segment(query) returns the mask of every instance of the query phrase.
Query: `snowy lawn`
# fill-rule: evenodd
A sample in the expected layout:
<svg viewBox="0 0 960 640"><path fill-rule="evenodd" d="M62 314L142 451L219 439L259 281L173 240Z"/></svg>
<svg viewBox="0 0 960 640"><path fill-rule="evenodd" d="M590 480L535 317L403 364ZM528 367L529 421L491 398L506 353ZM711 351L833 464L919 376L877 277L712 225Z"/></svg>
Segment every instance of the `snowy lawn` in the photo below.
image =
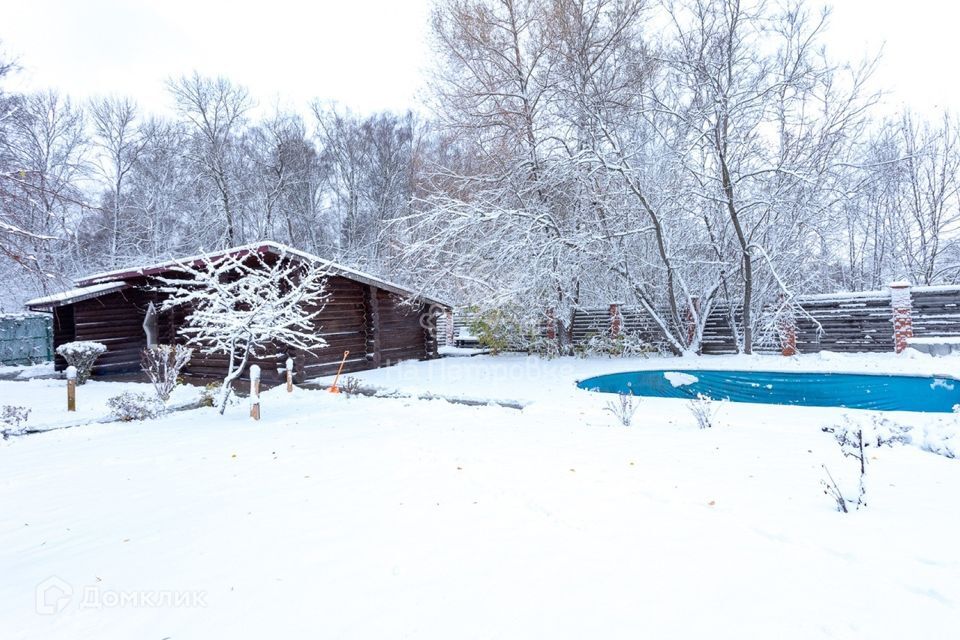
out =
<svg viewBox="0 0 960 640"><path fill-rule="evenodd" d="M441 362L402 364L419 383L385 382L389 369L357 376L415 393L457 390L464 396L523 399L524 410L451 404L446 401L335 396L321 391L266 392L261 423L249 421L245 404L231 406L225 418L208 409L178 413L149 423L97 424L27 436L0 443L0 622L3 638L380 638L391 637L612 638L914 638L951 636L960 617L960 509L960 462L907 445L874 450L869 461L866 509L840 515L820 487L824 463L843 486L856 485L855 465L819 427L840 422L845 413L867 420L872 412L733 404L720 408L714 429L698 430L684 401L645 398L632 427L619 426L602 408L611 397L572 389L572 379L639 365L612 360L502 361L503 366L531 366L530 383L488 376L495 359L479 356L446 363L465 375L460 381L422 383ZM844 358L831 369L948 372L955 360L926 358ZM956 433L953 415L890 414L918 429ZM648 367L679 368L696 363L645 361ZM728 364L747 369L755 359L730 358ZM720 367L726 359L699 359L701 366ZM783 366L814 366L802 359Z"/></svg>
<svg viewBox="0 0 960 640"><path fill-rule="evenodd" d="M77 404L75 412L66 412L66 380L54 378L50 379L16 380L0 380L0 405L22 406L31 410L26 425L29 430L40 431L87 424L93 422L111 420L110 411L106 404L108 399L126 392L142 393L155 398L153 386L148 383L104 381L93 379L77 387ZM198 386L180 385L174 391L168 405L175 408L198 400L201 390Z"/></svg>

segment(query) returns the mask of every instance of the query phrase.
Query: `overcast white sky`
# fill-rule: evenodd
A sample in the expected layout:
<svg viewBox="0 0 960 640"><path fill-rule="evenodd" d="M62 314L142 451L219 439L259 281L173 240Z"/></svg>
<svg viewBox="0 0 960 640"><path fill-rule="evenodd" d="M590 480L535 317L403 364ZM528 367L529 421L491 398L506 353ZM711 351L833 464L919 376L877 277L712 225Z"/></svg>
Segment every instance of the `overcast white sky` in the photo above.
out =
<svg viewBox="0 0 960 640"><path fill-rule="evenodd" d="M362 112L413 107L429 57L426 38L430 0L268 0L252 1L173 0L1 0L0 38L6 51L18 57L25 71L17 82L17 88L57 87L78 98L110 93L131 95L150 110L163 110L170 104L162 84L167 77L195 70L207 74L222 74L249 87L262 105L280 104L302 107L313 97L336 101ZM884 46L883 61L876 80L891 91L890 105L903 103L928 114L944 107L960 107L960 86L956 74L959 7L948 0L836 0L828 45L839 57L856 58Z"/></svg>

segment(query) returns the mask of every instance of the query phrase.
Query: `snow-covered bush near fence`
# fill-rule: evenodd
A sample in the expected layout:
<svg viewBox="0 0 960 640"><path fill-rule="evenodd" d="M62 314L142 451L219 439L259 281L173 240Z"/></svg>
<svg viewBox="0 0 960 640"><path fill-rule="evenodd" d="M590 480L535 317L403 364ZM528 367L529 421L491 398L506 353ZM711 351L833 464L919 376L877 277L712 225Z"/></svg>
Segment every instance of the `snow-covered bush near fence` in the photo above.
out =
<svg viewBox="0 0 960 640"><path fill-rule="evenodd" d="M107 404L111 412L111 415L121 421L137 421L155 418L163 411L163 405L155 398L143 393L133 392L125 392L117 396L108 399Z"/></svg>
<svg viewBox="0 0 960 640"><path fill-rule="evenodd" d="M613 337L608 333L593 334L584 342L575 347L577 354L583 357L598 356L629 357L639 357L651 355L657 352L655 347L635 334L622 332Z"/></svg>
<svg viewBox="0 0 960 640"><path fill-rule="evenodd" d="M68 365L74 366L77 370L77 384L82 385L89 379L93 366L97 358L107 350L106 346L100 343L92 341L76 341L66 343L56 348L57 353L65 359Z"/></svg>
<svg viewBox="0 0 960 640"><path fill-rule="evenodd" d="M177 385L181 370L190 360L193 352L191 348L181 345L157 345L143 350L141 356L141 367L153 385L159 399L163 403L168 401L173 390Z"/></svg>

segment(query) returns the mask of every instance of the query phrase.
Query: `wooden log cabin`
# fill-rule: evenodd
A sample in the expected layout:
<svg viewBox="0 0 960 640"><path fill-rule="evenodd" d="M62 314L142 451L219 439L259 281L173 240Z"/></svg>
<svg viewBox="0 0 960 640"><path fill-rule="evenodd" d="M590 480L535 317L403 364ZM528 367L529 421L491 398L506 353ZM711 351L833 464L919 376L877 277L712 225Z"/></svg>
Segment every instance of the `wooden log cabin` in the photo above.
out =
<svg viewBox="0 0 960 640"><path fill-rule="evenodd" d="M390 365L403 360L437 358L436 320L439 314L449 309L449 305L376 277L274 242L262 242L224 250L205 257L197 256L92 275L78 280L76 289L29 301L26 306L32 310L53 313L54 347L73 341L97 341L108 348L96 363L92 374L99 376L139 373L141 352L147 345L145 320L151 305L159 311L164 295L153 286L157 276L172 276L177 273L177 265L230 255L240 258L257 253L264 262L285 258L322 265L330 274L326 281L327 298L317 322L318 332L328 343L325 347L310 353L276 345L276 357L251 360L261 366L264 383L279 382L283 376L282 368L288 356L294 359L294 377L299 383L314 377L335 373L345 350L350 352L343 371L350 372ZM191 310L179 307L156 314L155 327L158 343L184 343L177 330L183 326ZM221 379L227 371L227 355L206 355L195 352L183 375L203 379ZM63 370L67 364L58 355L55 364L57 371Z"/></svg>

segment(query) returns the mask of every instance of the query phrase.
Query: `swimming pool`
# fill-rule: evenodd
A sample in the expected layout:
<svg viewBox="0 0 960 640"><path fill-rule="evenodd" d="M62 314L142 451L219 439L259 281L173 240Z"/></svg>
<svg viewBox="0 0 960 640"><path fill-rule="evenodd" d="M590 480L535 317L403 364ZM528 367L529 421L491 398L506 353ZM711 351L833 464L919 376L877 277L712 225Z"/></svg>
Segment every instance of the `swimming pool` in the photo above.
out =
<svg viewBox="0 0 960 640"><path fill-rule="evenodd" d="M578 382L579 388L607 393L631 393L638 396L690 399L702 394L713 399L740 402L881 410L933 412L951 412L960 401L960 380L945 376L922 376L795 372L698 370L655 370L617 373L592 377Z"/></svg>

